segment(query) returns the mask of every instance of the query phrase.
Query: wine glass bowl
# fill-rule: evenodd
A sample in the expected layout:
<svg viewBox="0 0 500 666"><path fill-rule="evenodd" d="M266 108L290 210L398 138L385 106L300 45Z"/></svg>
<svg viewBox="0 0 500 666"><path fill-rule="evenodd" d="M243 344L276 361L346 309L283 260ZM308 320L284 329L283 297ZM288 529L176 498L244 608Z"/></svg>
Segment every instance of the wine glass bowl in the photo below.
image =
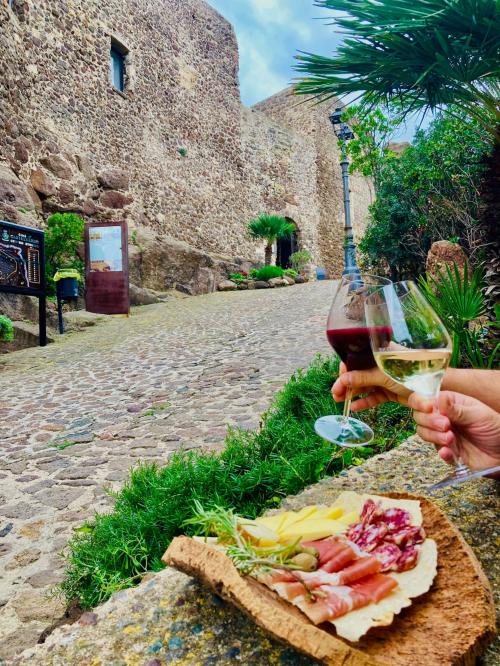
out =
<svg viewBox="0 0 500 666"><path fill-rule="evenodd" d="M414 282L406 281L377 288L369 288L365 301L365 312L374 358L379 369L394 381L404 386L411 391L433 400L438 397L443 377L448 366L452 351L452 342L446 328ZM460 452L452 448L456 465L453 473L441 481L428 488L431 492L444 487L496 472L500 467L481 470L470 470L461 459Z"/></svg>
<svg viewBox="0 0 500 666"><path fill-rule="evenodd" d="M328 317L326 331L328 342L346 365L348 370L359 370L368 369L376 365L371 347L370 336L365 319L364 300L368 289L391 284L390 280L381 277L357 273L346 275L338 282ZM315 424L316 433L327 440L344 447L357 447L370 443L374 435L371 428L359 420L348 416L352 396L349 390L344 404L344 415L331 415L319 418Z"/></svg>
<svg viewBox="0 0 500 666"><path fill-rule="evenodd" d="M392 379L412 391L429 398L436 398L452 353L452 343L446 328L413 281L405 281L381 288L370 289L365 300L366 319L369 326L372 349L376 363L381 370Z"/></svg>

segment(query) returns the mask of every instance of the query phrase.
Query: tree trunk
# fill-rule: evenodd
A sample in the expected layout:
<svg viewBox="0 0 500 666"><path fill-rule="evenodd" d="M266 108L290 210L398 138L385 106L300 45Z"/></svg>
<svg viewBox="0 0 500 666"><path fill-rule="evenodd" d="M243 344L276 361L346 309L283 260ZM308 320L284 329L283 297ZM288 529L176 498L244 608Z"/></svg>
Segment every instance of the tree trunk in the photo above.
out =
<svg viewBox="0 0 500 666"><path fill-rule="evenodd" d="M265 252L265 265L267 266L271 264L272 256L272 245L273 244L269 243L266 245Z"/></svg>

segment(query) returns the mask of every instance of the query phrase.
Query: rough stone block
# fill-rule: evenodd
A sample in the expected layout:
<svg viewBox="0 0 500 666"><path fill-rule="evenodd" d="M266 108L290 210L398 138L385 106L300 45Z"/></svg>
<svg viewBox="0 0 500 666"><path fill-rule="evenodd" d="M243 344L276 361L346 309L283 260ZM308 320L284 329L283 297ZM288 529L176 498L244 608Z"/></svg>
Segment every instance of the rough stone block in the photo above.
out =
<svg viewBox="0 0 500 666"><path fill-rule="evenodd" d="M50 154L40 160L40 164L43 166L57 177L61 179L68 180L72 177L72 170L71 166L61 155L55 154Z"/></svg>
<svg viewBox="0 0 500 666"><path fill-rule="evenodd" d="M118 209L124 208L133 202L133 198L120 192L113 190L108 190L102 194L100 198L100 203L107 208Z"/></svg>
<svg viewBox="0 0 500 666"><path fill-rule="evenodd" d="M238 285L230 280L224 280L219 283L217 287L219 291L234 291L238 289Z"/></svg>
<svg viewBox="0 0 500 666"><path fill-rule="evenodd" d="M129 186L129 174L125 170L118 167L109 167L102 170L98 175L98 180L102 187L111 190L127 190Z"/></svg>
<svg viewBox="0 0 500 666"><path fill-rule="evenodd" d="M30 182L34 190L38 193L47 196L51 196L55 194L56 188L54 184L48 175L40 169L37 169L31 172Z"/></svg>
<svg viewBox="0 0 500 666"><path fill-rule="evenodd" d="M288 282L282 278L271 278L268 282L268 283L271 288L288 286Z"/></svg>
<svg viewBox="0 0 500 666"><path fill-rule="evenodd" d="M130 284L129 289L130 297L130 301L131 305L138 306L153 304L160 302L160 298L152 291L145 288L139 287L133 284Z"/></svg>

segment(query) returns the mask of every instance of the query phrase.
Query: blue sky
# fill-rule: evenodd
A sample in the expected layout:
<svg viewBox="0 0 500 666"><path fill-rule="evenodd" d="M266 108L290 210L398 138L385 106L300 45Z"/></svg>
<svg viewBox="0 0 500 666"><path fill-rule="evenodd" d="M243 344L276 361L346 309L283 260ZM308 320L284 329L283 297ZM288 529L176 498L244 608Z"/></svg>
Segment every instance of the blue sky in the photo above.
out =
<svg viewBox="0 0 500 666"><path fill-rule="evenodd" d="M299 50L326 55L331 55L339 41L335 26L327 24L333 14L314 6L313 0L205 0L232 23L235 29L239 45L240 57L240 79L242 100L246 105L251 105L275 93L289 85L295 74L293 70L294 54ZM414 131L415 123L410 121L407 128L400 131L396 139L410 139Z"/></svg>

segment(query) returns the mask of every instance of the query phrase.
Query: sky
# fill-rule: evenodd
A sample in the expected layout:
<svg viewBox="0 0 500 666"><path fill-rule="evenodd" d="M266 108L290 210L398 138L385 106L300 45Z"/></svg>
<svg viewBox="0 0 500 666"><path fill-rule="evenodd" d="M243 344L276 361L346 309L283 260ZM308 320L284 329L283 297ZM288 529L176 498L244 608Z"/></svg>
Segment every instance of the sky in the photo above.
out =
<svg viewBox="0 0 500 666"><path fill-rule="evenodd" d="M242 101L247 105L251 105L268 97L288 86L296 75L293 69L295 55L299 50L324 55L331 55L340 41L334 25L327 25L331 21L332 13L314 6L313 0L205 0L234 25L239 46L240 58L240 81ZM410 140L415 130L415 120L409 120L406 128L401 128L394 140Z"/></svg>

